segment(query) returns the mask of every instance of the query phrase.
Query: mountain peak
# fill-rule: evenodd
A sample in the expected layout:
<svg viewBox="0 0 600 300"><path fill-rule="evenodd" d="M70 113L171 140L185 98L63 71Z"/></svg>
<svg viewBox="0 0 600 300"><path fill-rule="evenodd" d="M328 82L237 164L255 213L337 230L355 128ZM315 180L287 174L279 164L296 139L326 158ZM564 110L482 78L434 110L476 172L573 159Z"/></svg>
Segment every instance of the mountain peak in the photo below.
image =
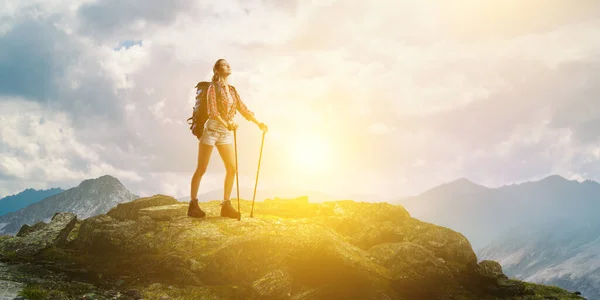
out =
<svg viewBox="0 0 600 300"><path fill-rule="evenodd" d="M550 175L536 181L528 181L523 184L526 186L534 186L540 188L547 189L549 188L554 189L560 187L570 186L579 184L579 182L575 180L570 180L560 175L554 174L555 175Z"/></svg>
<svg viewBox="0 0 600 300"><path fill-rule="evenodd" d="M121 182L116 178L110 175L107 174L96 178L86 179L81 182L78 187L81 187L86 188L84 187L98 186L109 185L114 187L125 188Z"/></svg>
<svg viewBox="0 0 600 300"><path fill-rule="evenodd" d="M550 175L539 181L543 182L565 182L572 181L560 175L554 174L555 175Z"/></svg>
<svg viewBox="0 0 600 300"><path fill-rule="evenodd" d="M465 177L461 177L449 183L454 184L469 185L480 186L478 185L469 179Z"/></svg>
<svg viewBox="0 0 600 300"><path fill-rule="evenodd" d="M438 195L445 194L454 196L459 195L476 193L488 190L488 188L484 186L475 183L466 177L462 177L455 180L445 183L433 188L428 190L420 195Z"/></svg>

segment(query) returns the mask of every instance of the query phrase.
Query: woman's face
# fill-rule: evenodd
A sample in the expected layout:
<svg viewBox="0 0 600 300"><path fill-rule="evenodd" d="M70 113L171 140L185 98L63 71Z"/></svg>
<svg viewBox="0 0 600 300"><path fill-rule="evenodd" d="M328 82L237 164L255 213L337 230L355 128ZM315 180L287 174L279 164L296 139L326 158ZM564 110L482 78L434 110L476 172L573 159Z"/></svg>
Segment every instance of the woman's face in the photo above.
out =
<svg viewBox="0 0 600 300"><path fill-rule="evenodd" d="M223 60L218 63L218 65L217 70L219 75L223 76L227 76L231 74L231 69L229 63L225 60Z"/></svg>

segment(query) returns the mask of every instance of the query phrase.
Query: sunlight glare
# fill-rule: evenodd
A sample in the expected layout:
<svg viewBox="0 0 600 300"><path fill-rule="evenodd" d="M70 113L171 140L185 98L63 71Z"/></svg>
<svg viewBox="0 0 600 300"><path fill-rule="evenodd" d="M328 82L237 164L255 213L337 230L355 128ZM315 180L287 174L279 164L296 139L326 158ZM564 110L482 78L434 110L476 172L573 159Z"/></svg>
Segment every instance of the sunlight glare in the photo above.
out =
<svg viewBox="0 0 600 300"><path fill-rule="evenodd" d="M328 170L331 166L332 153L331 148L331 144L325 139L315 136L315 137L295 139L296 142L290 150L292 166L294 170L308 173L323 172Z"/></svg>

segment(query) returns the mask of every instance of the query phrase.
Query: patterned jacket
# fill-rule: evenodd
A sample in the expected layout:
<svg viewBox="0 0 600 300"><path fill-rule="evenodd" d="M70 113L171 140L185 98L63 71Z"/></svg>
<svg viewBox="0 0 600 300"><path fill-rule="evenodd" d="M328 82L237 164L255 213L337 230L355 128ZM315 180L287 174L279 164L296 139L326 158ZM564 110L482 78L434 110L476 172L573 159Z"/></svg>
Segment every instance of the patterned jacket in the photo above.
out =
<svg viewBox="0 0 600 300"><path fill-rule="evenodd" d="M208 115L210 119L216 119L219 115L226 121L231 121L236 114L236 110L240 112L245 119L251 121L254 115L254 113L248 109L241 99L234 86L228 85L229 92L233 98L233 105L230 105L229 103L224 84L220 82L212 82L207 89L207 103ZM214 85L219 84L218 92L220 92L219 98L216 96L217 90Z"/></svg>

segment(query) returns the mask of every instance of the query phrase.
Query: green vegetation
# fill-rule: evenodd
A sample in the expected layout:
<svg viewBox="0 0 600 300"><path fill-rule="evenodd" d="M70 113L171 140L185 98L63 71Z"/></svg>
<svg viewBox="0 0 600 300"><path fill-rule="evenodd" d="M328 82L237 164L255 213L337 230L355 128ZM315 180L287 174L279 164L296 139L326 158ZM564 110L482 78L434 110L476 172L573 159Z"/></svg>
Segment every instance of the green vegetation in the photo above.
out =
<svg viewBox="0 0 600 300"><path fill-rule="evenodd" d="M38 300L49 299L49 296L47 291L38 285L36 284L29 284L19 293L19 297L20 296L27 298L31 300Z"/></svg>

